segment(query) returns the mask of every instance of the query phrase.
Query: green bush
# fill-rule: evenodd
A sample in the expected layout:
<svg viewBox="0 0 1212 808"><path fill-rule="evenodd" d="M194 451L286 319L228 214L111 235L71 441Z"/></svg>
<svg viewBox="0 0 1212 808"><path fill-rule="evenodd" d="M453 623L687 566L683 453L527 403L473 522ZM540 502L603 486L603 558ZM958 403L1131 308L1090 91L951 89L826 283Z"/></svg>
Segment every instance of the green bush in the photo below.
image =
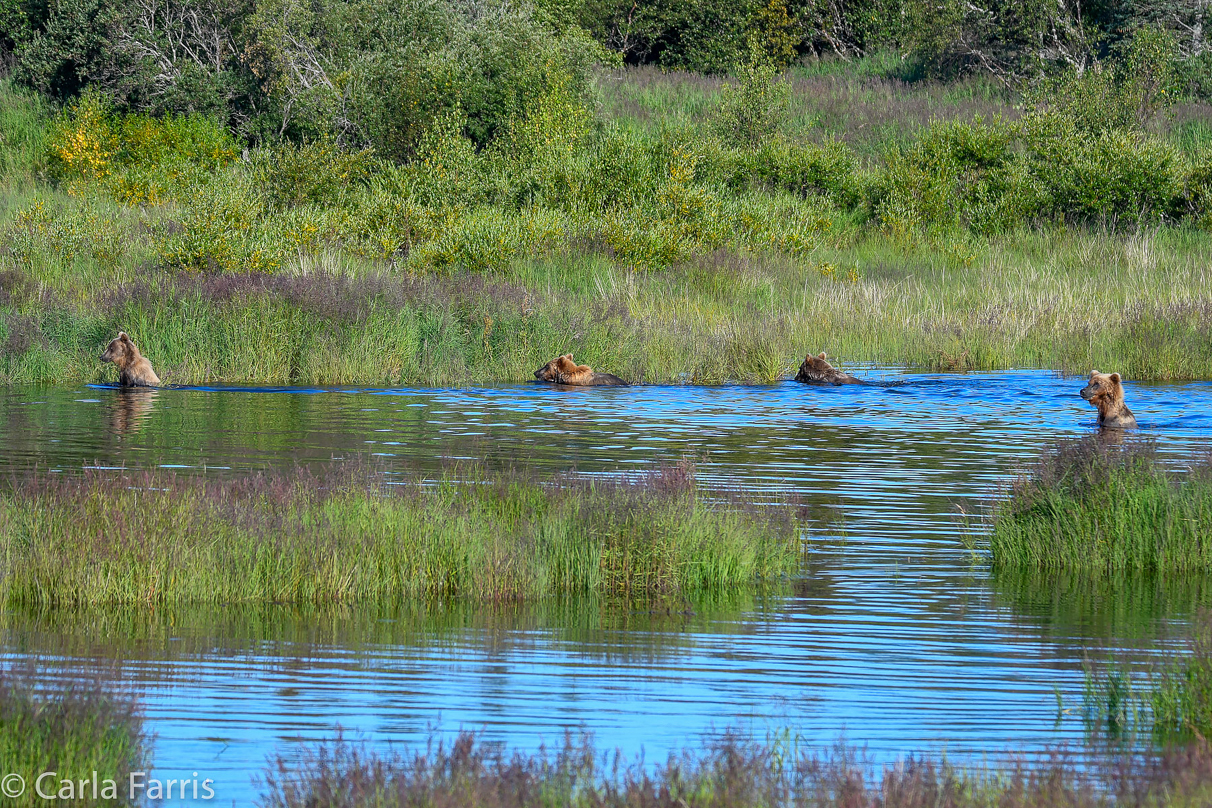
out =
<svg viewBox="0 0 1212 808"><path fill-rule="evenodd" d="M716 133L727 144L739 147L756 148L774 136L785 122L789 93L788 84L780 78L780 69L755 47L750 52L747 60L737 67L737 81L726 86L720 96L713 123Z"/></svg>

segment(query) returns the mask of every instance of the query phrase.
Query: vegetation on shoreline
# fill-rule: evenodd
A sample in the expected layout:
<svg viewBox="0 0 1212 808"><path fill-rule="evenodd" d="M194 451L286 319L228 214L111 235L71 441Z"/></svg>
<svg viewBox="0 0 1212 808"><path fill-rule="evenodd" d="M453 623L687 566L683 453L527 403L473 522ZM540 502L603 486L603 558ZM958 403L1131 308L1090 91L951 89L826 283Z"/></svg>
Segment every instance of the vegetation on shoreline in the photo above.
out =
<svg viewBox="0 0 1212 808"><path fill-rule="evenodd" d="M932 808L937 805L952 808L1113 808L1120 806L1195 808L1212 796L1212 754L1204 744L1143 755L1097 753L1089 763L1059 752L1034 763L1013 758L965 770L927 753L909 757L892 766L878 767L859 749L842 743L825 751L727 737L670 758L656 768L599 752L588 738L567 737L562 747L531 754L507 751L464 733L448 745L432 742L426 750L410 755L380 755L340 740L316 748L299 763L281 760L266 774L266 808L350 808L428 805L456 807L523 808L556 805L592 808L647 806L654 808Z"/></svg>
<svg viewBox="0 0 1212 808"><path fill-rule="evenodd" d="M136 699L115 695L96 681L57 681L44 690L46 682L37 682L33 672L0 665L0 759L4 766L4 775L15 774L22 777L26 786L21 797L5 796L5 805L21 808L46 804L33 789L37 777L48 770L60 773L60 778L74 780L72 795L81 797L79 781L100 776L121 785L114 800L105 798L100 788L97 800L92 799L91 783L87 788L88 805L116 806L132 804L125 798L129 772L146 770L150 744L144 733L142 710ZM50 782L50 791L60 792L59 777Z"/></svg>
<svg viewBox="0 0 1212 808"><path fill-rule="evenodd" d="M13 30L0 49L13 71L0 88L0 384L105 379L95 354L119 330L130 332L166 383L466 384L522 381L559 352L636 382L770 382L790 374L806 352L824 349L843 360L958 370L1031 366L1079 372L1106 366L1136 380L1212 378L1212 233L1212 146L1195 55L1170 33L1114 27L1079 60L1048 66L1036 56L988 56L1023 81L1007 83L983 74L906 83L906 60L880 47L923 30L896 13L836 29L807 8L741 4L706 28L650 8L624 24L603 7L488 3L474 13L448 0L402 4L325 0L307 12L260 2L225 10L201 0L174 0L164 10L114 8L74 35L75 17L38 5L0 12ZM731 78L621 66L613 50L634 61L733 73ZM846 58L784 67L825 41ZM937 64L959 25L920 53ZM165 29L207 46L194 52L161 40ZM189 6L190 28L162 19ZM875 36L876 19L902 33ZM216 47L202 66L184 62ZM817 31L791 47L785 37Z"/></svg>
<svg viewBox="0 0 1212 808"><path fill-rule="evenodd" d="M569 481L557 487L514 475L473 474L465 481L383 483L368 474L348 470L319 479L305 472L259 474L245 479L216 481L159 474L91 474L70 478L39 474L18 481L0 493L0 554L5 572L0 584L0 602L8 606L82 606L112 604L282 602L319 603L436 597L490 601L587 594L641 598L740 587L784 579L798 570L803 542L795 507L757 508L734 502L713 503L696 493L692 466L684 463L624 481Z"/></svg>
<svg viewBox="0 0 1212 808"><path fill-rule="evenodd" d="M525 808L554 805L749 808L928 808L942 804L954 808L1128 808L1196 808L1212 797L1212 750L1201 740L1180 746L1131 751L1113 746L1090 746L1083 755L1056 750L1038 759L994 754L970 765L923 751L881 768L860 748L841 742L825 750L771 738L764 742L729 734L680 751L655 765L597 748L589 736L568 734L556 749L510 750L464 732L448 743L437 737L415 752L382 752L337 737L278 757L262 773L260 803L268 808L360 808L425 805L452 808ZM49 769L75 784L98 775L119 784L117 799L85 800L88 804L126 806L125 787L130 771L148 771L152 764L141 705L136 698L118 696L96 682L36 681L34 671L0 666L0 749L9 773L22 774L28 787L23 797L5 802L18 807L43 803L31 787L38 774Z"/></svg>
<svg viewBox="0 0 1212 808"><path fill-rule="evenodd" d="M1212 569L1212 457L1194 460L1185 470L1166 469L1151 442L1131 440L1125 443L1110 442L1100 437L1064 443L1044 454L1031 470L1013 482L1010 497L996 507L992 526L991 551L994 567L1020 567L1042 570L1069 569L1098 574L1117 574L1150 571L1168 572L1205 571Z"/></svg>

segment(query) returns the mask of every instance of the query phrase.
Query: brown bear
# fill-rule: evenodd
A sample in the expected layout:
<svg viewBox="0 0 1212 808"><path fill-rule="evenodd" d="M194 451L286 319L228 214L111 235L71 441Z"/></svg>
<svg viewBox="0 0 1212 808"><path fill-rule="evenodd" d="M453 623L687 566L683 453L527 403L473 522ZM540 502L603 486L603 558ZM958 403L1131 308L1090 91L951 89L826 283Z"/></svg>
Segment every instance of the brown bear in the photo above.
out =
<svg viewBox="0 0 1212 808"><path fill-rule="evenodd" d="M816 356L807 355L795 377L795 381L809 384L832 385L855 384L864 384L865 382L848 374L838 370L827 361L825 351Z"/></svg>
<svg viewBox="0 0 1212 808"><path fill-rule="evenodd" d="M587 365L579 365L573 360L572 353L558 357L545 365L534 373L535 378L540 381L559 384L579 386L611 386L628 385L625 381L616 376L606 373L596 373Z"/></svg>
<svg viewBox="0 0 1212 808"><path fill-rule="evenodd" d="M125 332L119 332L118 336L110 342L105 350L100 356L100 361L113 363L119 368L119 383L123 386L159 386L161 383L148 360L143 357L134 343Z"/></svg>
<svg viewBox="0 0 1212 808"><path fill-rule="evenodd" d="M1105 374L1093 369L1088 385L1080 391L1080 395L1098 409L1098 422L1101 427L1120 429L1136 427L1137 423L1133 414L1125 404L1125 398L1120 373Z"/></svg>

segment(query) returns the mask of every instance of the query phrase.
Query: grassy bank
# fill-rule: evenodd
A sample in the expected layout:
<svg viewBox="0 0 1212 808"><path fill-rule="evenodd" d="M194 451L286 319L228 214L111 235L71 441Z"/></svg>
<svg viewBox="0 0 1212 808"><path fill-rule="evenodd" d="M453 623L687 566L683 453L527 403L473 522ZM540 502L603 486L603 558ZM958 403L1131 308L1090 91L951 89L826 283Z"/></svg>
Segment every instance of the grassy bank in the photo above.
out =
<svg viewBox="0 0 1212 808"><path fill-rule="evenodd" d="M382 756L341 741L316 749L300 763L281 761L268 773L264 803L269 808L390 808L394 806L481 806L485 808L525 808L554 805L594 808L641 806L656 808L985 808L1128 808L1196 808L1212 797L1212 752L1204 745L1140 755L1096 753L1090 765L1058 753L1033 765L1002 759L971 770L957 768L928 753L910 757L893 766L876 767L860 749L840 744L828 752L727 739L673 756L655 768L598 752L590 741L567 739L563 747L534 754L509 752L465 734L448 746L434 744L416 755Z"/></svg>
<svg viewBox="0 0 1212 808"><path fill-rule="evenodd" d="M990 546L995 567L1021 567L1042 570L1067 569L1098 573L1207 571L1212 568L1212 458L1195 459L1184 469L1166 469L1151 442L1114 443L1092 438L1060 445L1043 456L1031 470L1013 482L1010 497L995 509Z"/></svg>
<svg viewBox="0 0 1212 808"><path fill-rule="evenodd" d="M562 351L635 382L766 382L792 374L807 351L827 350L845 363L874 362L947 370L1047 367L1076 372L1111 367L1133 380L1212 378L1212 238L1203 225L1208 139L1193 106L1138 131L1093 133L1078 127L1072 110L1023 111L1021 101L980 81L914 85L842 71L792 71L781 91L761 96L768 75L737 82L643 69L599 74L596 101L556 84L512 117L490 144L472 144L458 122L435 122L409 159L394 161L320 140L243 149L230 133L205 118L118 115L93 96L62 112L0 83L0 116L7 122L0 186L0 384L108 379L95 356L119 328L132 334L166 383L228 382L458 385L528 380L533 370ZM752 114L767 122L753 141L732 131Z"/></svg>
<svg viewBox="0 0 1212 808"><path fill-rule="evenodd" d="M95 682L53 683L48 687L36 687L33 673L0 666L0 755L5 775L21 775L26 787L21 797L5 796L4 805L20 808L47 804L35 791L35 781L42 772L55 771L58 775L42 785L45 792L60 793L60 780L71 780L75 800L67 799L65 803L113 806L134 804L126 798L129 772L147 770L149 743L143 732L141 708L133 698L119 697ZM104 783L98 790L98 798L93 800L91 780L99 773L102 780L111 778L116 786L114 799L105 798ZM86 796L80 793L80 780L90 780Z"/></svg>
<svg viewBox="0 0 1212 808"><path fill-rule="evenodd" d="M801 536L793 508L759 510L736 503L711 504L696 493L692 476L684 464L626 481L545 485L523 477L473 475L469 481L412 482L387 485L353 471L318 479L306 473L259 475L236 481L212 481L163 475L88 474L73 478L36 475L0 492L0 554L4 564L0 601L8 605L84 606L99 604L282 602L315 603L433 597L491 601L580 594L646 597L747 586L795 573L801 557Z"/></svg>

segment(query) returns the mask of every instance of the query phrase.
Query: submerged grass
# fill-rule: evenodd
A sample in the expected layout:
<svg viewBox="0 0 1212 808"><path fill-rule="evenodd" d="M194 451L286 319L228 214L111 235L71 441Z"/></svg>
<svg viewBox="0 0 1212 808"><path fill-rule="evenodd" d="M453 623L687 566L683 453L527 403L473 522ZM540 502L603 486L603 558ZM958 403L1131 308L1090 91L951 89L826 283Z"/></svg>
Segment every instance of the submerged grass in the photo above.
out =
<svg viewBox="0 0 1212 808"><path fill-rule="evenodd" d="M430 485L421 479L389 485L362 471L333 472L320 479L305 471L218 481L153 473L125 475L88 473L75 478L37 475L15 481L0 494L0 601L9 606L269 602L321 603L434 597L492 601L583 594L637 597L729 589L783 578L798 570L802 541L795 507L758 509L735 502L712 502L695 491L692 466L683 463L623 481L566 481L564 485L545 485L527 477L474 473L459 483L451 476Z"/></svg>
<svg viewBox="0 0 1212 808"><path fill-rule="evenodd" d="M15 808L46 805L33 788L37 777L48 770L58 773L52 782L43 785L45 791L60 793L60 780L72 780L75 799L64 799L65 803L113 806L133 804L126 798L129 772L146 770L149 757L149 742L143 731L141 707L134 698L117 695L95 680L40 682L31 671L0 666L0 757L6 774L21 775L27 788L18 798L6 793L4 805ZM114 780L113 798L107 798L104 787L99 785L97 798L93 799L91 782L82 796L78 782L98 778Z"/></svg>
<svg viewBox="0 0 1212 808"><path fill-rule="evenodd" d="M1140 735L1151 735L1155 741L1165 743L1198 741L1202 743L1212 736L1212 614L1204 610L1195 616L1186 649L1182 652L1166 654L1143 674L1134 674L1126 668L1086 664L1085 716L1092 733L1116 739Z"/></svg>
<svg viewBox="0 0 1212 808"><path fill-rule="evenodd" d="M526 808L542 806L680 808L992 808L1110 808L1114 806L1194 808L1212 799L1212 751L1202 744L1142 755L1106 754L1089 763L1057 752L1039 762L1012 760L975 771L959 769L927 753L880 769L859 749L841 744L824 752L794 748L778 742L759 744L728 736L699 750L674 755L656 768L598 752L589 739L568 737L555 752L511 753L465 732L450 744L432 743L423 753L382 756L341 740L319 747L301 761L279 760L266 776L266 808L391 808L395 806Z"/></svg>
<svg viewBox="0 0 1212 808"><path fill-rule="evenodd" d="M991 540L994 567L1021 567L1042 570L1064 569L1113 574L1141 571L1175 572L1212 570L1212 455L1198 459L1182 470L1166 469L1152 441L1115 442L1100 436L1064 443L1046 453L1030 471L1013 482L1011 494L995 511Z"/></svg>

